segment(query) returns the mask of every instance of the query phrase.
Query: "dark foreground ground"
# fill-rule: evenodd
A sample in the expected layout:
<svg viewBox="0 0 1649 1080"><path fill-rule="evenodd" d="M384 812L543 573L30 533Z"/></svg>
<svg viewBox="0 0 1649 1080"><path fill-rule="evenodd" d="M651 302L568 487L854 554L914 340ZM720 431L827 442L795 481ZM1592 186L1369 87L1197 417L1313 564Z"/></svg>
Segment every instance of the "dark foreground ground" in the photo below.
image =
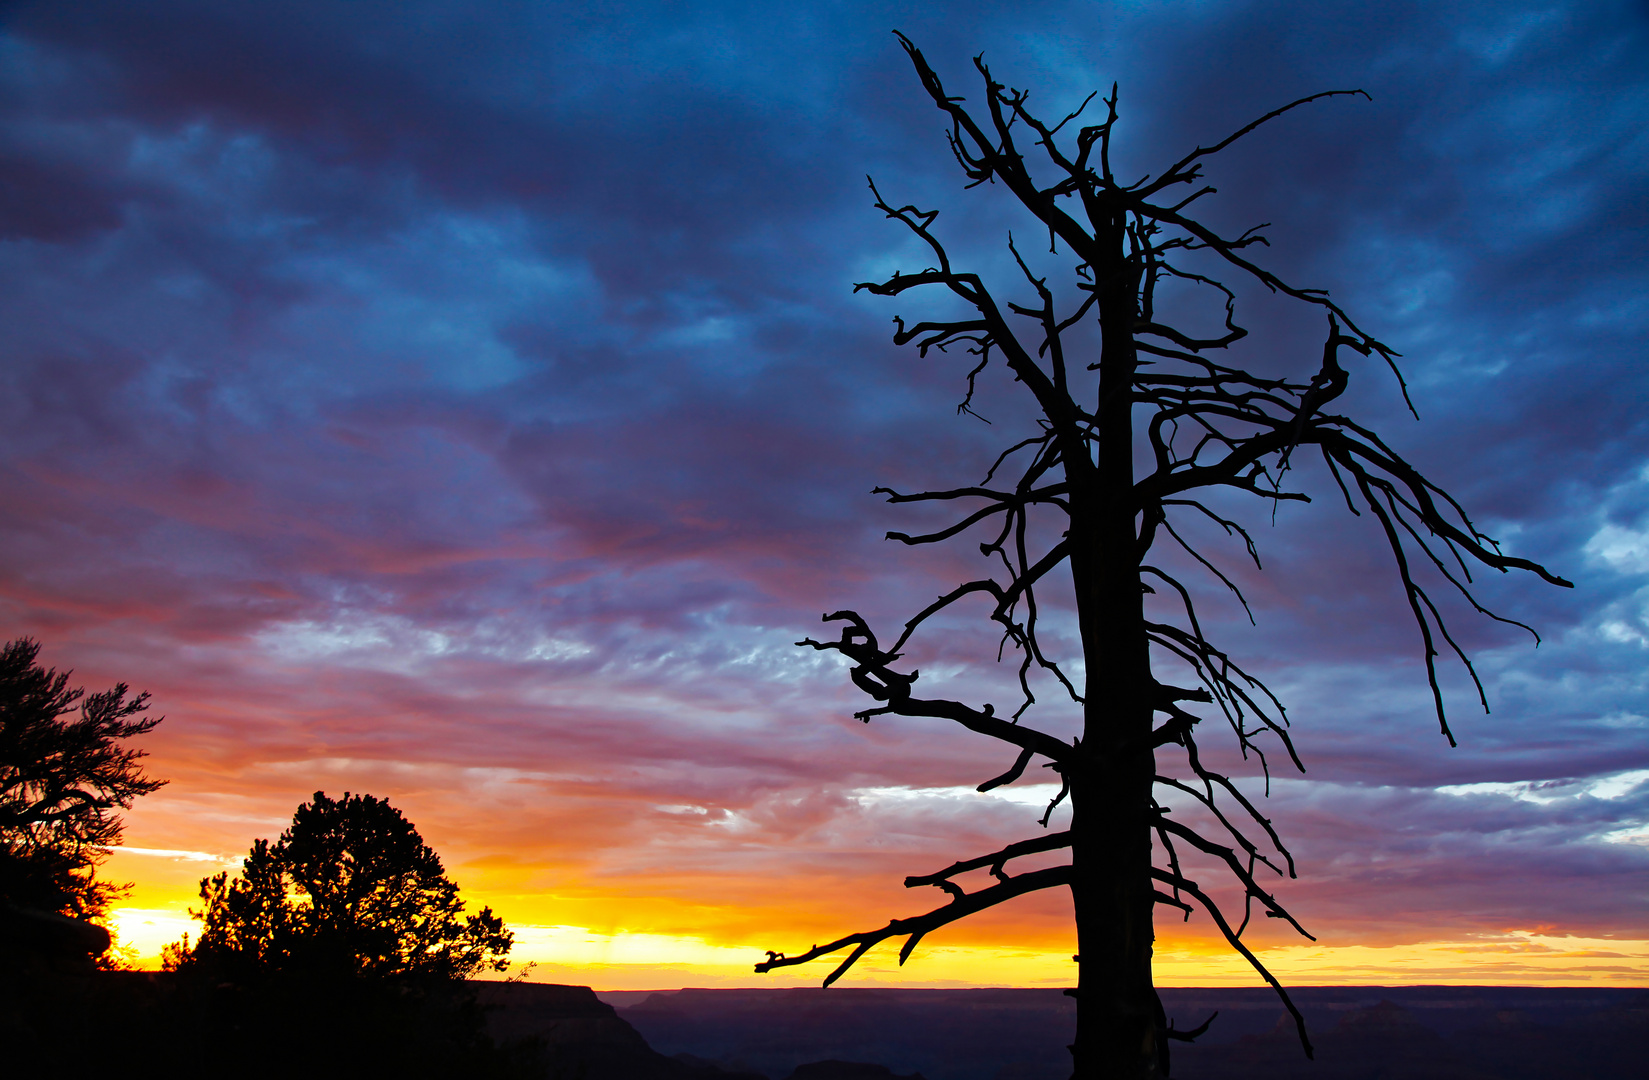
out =
<svg viewBox="0 0 1649 1080"><path fill-rule="evenodd" d="M1075 1006L1057 990L696 990L599 996L586 987L525 983L444 984L424 988L365 982L272 981L246 986L161 973L26 972L0 964L0 1076L231 1074L240 1077L342 1076L495 1080L1023 1080L1066 1080ZM1307 988L1293 992L1309 1021L1318 1059L1308 1063L1274 995L1261 990L1165 990L1165 1005L1181 1030L1219 1013L1206 1037L1175 1052L1173 1076L1187 1080L1572 1080L1649 1080L1649 991L1642 989L1410 988Z"/></svg>
<svg viewBox="0 0 1649 1080"><path fill-rule="evenodd" d="M1649 989L1449 987L1342 987L1294 989L1317 1052L1309 1062L1274 993L1267 989L1164 989L1161 995L1177 1028L1192 1028L1217 1011L1209 1033L1193 1045L1175 1044L1173 1074L1186 1080L1235 1080L1243 1078L1334 1080L1649 1080ZM686 1056L730 1070L782 1080L803 1064L831 1059L875 1063L903 1075L919 1073L928 1080L1065 1080L1075 1004L1058 990L832 990L683 990L669 993L600 995L660 1054Z"/></svg>

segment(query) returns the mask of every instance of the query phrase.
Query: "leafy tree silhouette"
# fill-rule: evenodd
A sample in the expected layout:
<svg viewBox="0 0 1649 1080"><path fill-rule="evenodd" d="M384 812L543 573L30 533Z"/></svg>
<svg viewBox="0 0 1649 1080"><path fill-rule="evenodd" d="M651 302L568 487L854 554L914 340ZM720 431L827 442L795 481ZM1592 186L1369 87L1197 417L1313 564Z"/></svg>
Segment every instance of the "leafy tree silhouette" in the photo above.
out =
<svg viewBox="0 0 1649 1080"><path fill-rule="evenodd" d="M500 1051L486 1038L480 1010L464 980L483 971L504 971L514 937L489 907L466 916L457 885L446 876L441 860L402 813L383 799L347 793L337 801L318 791L276 841L256 840L236 877L221 873L201 880L200 940L186 938L166 949L165 965L178 979L178 996L168 1015L209 1034L195 1051L205 1060L230 1058L248 1063L259 1075L284 1075L322 1063L328 1072L416 1076L513 1075L532 1068L529 1049Z"/></svg>
<svg viewBox="0 0 1649 1080"><path fill-rule="evenodd" d="M460 980L485 970L504 971L513 936L489 907L466 917L458 886L447 878L440 859L401 812L382 799L348 793L339 801L316 791L312 801L299 806L291 825L274 844L257 839L236 879L223 872L201 880L202 932L193 947L185 940L169 952L169 964L176 969L204 963L240 979L255 980L277 973L411 980Z"/></svg>
<svg viewBox="0 0 1649 1080"><path fill-rule="evenodd" d="M1296 458L1319 456L1350 513L1373 518L1388 545L1420 638L1438 720L1452 746L1436 664L1440 644L1450 649L1488 700L1431 594L1441 584L1487 615L1471 592L1471 563L1569 584L1533 562L1503 554L1454 501L1368 428L1329 409L1349 386L1344 354L1382 362L1404 388L1393 350L1364 331L1321 290L1294 287L1252 260L1262 225L1231 238L1189 216L1188 207L1215 190L1201 183L1204 160L1293 108L1351 91L1318 93L1273 111L1210 146L1199 146L1158 174L1125 183L1111 171L1117 90L1104 100L1105 118L1061 137L1095 99L1050 125L975 58L984 93L981 113L947 90L920 51L899 35L927 95L947 119L949 147L971 186L1003 187L1049 239L1049 254L1075 254L1073 277L1052 287L1009 236L1008 250L1023 276L1026 300L1002 302L979 274L957 268L933 228L938 212L889 203L871 182L876 206L930 252L929 267L854 286L881 297L937 288L968 313L896 325L895 343L916 344L920 357L958 347L972 357L961 412L974 412L976 378L993 361L1005 364L1036 410L1035 428L1005 449L982 481L944 490L886 494L891 503L966 503L970 509L948 526L922 535L887 534L906 545L936 544L977 528L989 529L978 550L1001 571L961 583L913 616L885 648L864 617L847 609L824 617L845 624L838 639L797 643L847 657L853 683L880 703L855 715L945 718L1014 750L1012 767L979 785L980 792L1017 781L1038 756L1063 782L1049 809L1069 800L1071 825L904 881L943 889L950 902L929 912L755 965L762 972L850 949L824 984L828 986L879 941L902 937L901 964L925 935L958 919L1039 889L1070 889L1078 942L1077 1033L1071 1049L1075 1077L1140 1078L1168 1075L1169 1040L1195 1037L1168 1024L1152 982L1153 910L1160 904L1188 916L1199 908L1282 998L1310 1055L1304 1023L1287 994L1242 939L1254 909L1306 933L1263 884L1261 873L1294 876L1294 861L1268 818L1199 752L1199 727L1211 716L1224 720L1238 749L1268 772L1267 739L1300 768L1278 699L1206 636L1185 571L1202 569L1247 605L1235 580L1199 549L1195 521L1239 539L1258 568L1255 542L1226 506L1243 495L1271 508L1309 497L1292 486ZM1019 705L1011 712L916 694L918 672L896 666L913 637L942 612L980 602L1018 656ZM1322 310L1328 331L1306 374L1251 372L1220 357L1248 333L1236 320L1237 294L1218 275L1232 272L1267 291ZM1022 721L1036 699L1032 679L1045 680L1080 713L1079 735L1069 741ZM1198 858L1232 876L1244 894L1239 920L1194 876ZM1212 298L1218 330L1209 335L1169 321L1195 289ZM1061 637L1043 631L1050 607L1071 615L1078 647L1060 656ZM1010 874L1013 860L1067 849L1068 863ZM968 891L956 879L986 871L994 880Z"/></svg>
<svg viewBox="0 0 1649 1080"><path fill-rule="evenodd" d="M23 637L0 648L0 901L18 918L31 919L32 937L51 936L41 912L78 920L100 920L124 887L97 879L95 869L121 839L124 824L119 812L166 783L146 777L140 763L146 752L122 745L122 741L151 731L163 718L146 717L148 694L128 698L126 683L86 697L83 689L68 687L70 674L38 665L39 643ZM57 929L89 944L89 951L102 952L110 944L107 934L89 927L74 935L72 925L58 922Z"/></svg>

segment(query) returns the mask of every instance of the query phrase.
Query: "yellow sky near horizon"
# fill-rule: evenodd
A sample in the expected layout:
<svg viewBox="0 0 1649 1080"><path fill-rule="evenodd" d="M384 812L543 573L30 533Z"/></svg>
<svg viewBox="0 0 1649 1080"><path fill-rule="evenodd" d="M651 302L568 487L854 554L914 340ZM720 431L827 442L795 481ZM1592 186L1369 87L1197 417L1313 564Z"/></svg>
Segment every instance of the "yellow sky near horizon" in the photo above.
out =
<svg viewBox="0 0 1649 1080"><path fill-rule="evenodd" d="M1649 940L1565 937L1516 930L1495 938L1426 941L1387 946L1309 944L1261 949L1262 960L1285 985L1421 985L1649 986ZM531 962L530 981L584 984L599 990L815 986L833 967L827 960L762 976L750 970L764 952L754 944L627 930L607 934L579 926L514 924L511 976ZM927 987L1064 986L1075 983L1069 953L1030 946L924 943L903 970L896 964L897 941L869 952L838 985ZM1159 938L1154 968L1158 986L1248 986L1262 983L1240 956L1211 941ZM115 910L112 919L121 943L134 948L137 967L158 970L160 948L196 927L183 909L122 907Z"/></svg>
<svg viewBox="0 0 1649 1080"><path fill-rule="evenodd" d="M881 924L809 912L806 924L760 909L730 912L664 899L585 889L558 896L488 888L485 870L460 868L452 874L462 885L470 907L492 906L516 934L510 974L532 963L531 980L589 985L598 990L816 986L834 966L829 958L761 976L751 970L767 948L799 947L823 939L819 926L835 926L837 935ZM1649 986L1649 940L1578 936L1545 926L1463 935L1433 935L1401 940L1256 945L1256 952L1284 985L1542 985ZM1005 908L937 932L926 939L903 969L897 963L897 939L866 954L839 985L924 987L1063 986L1074 984L1070 924L1026 905L1018 912ZM238 867L239 859L196 852L133 847L114 850L103 872L109 880L131 880L135 886L124 904L113 909L111 922L130 959L141 969L158 969L161 948L197 928L189 913L200 877ZM1220 940L1171 919L1160 921L1154 971L1161 986L1261 986L1258 975ZM922 911L915 899L882 917ZM708 928L701 935L682 930L695 924Z"/></svg>

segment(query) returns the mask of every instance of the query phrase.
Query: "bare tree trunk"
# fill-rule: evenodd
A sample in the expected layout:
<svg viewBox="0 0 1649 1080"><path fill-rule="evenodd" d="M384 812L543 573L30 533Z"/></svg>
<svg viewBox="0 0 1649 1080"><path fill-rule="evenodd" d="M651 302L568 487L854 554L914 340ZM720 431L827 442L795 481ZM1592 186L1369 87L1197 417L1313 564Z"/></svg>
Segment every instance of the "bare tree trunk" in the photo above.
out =
<svg viewBox="0 0 1649 1080"><path fill-rule="evenodd" d="M1152 933L1150 922L1137 898L1139 874L1134 866L1118 866L1118 860L1105 858L1093 840L1123 839L1103 803L1099 808L1087 810L1078 802L1073 826L1089 843L1078 840L1074 857L1078 869L1072 888L1080 959L1076 1037L1072 1045L1073 1077L1077 1080L1153 1080L1166 1074L1157 1046L1157 1004L1150 973ZM1135 847L1149 851L1144 832L1136 829Z"/></svg>
<svg viewBox="0 0 1649 1080"><path fill-rule="evenodd" d="M1159 1050L1159 1006L1152 979L1151 809L1154 762L1150 747L1154 694L1139 577L1133 467L1132 383L1137 360L1132 331L1137 315L1138 270L1126 260L1121 213L1096 240L1095 277L1103 346L1096 412L1099 430L1096 450L1067 451L1066 474L1072 489L1071 566L1087 668L1083 735L1072 780L1073 893L1079 952L1078 1021L1073 1053L1073 1077L1137 1080L1165 1076L1167 1064Z"/></svg>

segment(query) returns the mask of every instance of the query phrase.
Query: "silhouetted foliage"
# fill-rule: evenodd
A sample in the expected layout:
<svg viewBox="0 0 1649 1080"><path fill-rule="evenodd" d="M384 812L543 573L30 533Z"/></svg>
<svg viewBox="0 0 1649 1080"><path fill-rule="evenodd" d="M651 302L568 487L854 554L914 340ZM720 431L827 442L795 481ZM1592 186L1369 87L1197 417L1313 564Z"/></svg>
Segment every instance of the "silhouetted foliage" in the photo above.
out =
<svg viewBox="0 0 1649 1080"><path fill-rule="evenodd" d="M370 1077L542 1077L544 1072L533 1044L499 1047L486 1035L485 1018L471 986L458 982L414 987L387 980L281 978L255 986L224 983L208 972L96 972L79 979L53 978L24 987L0 985L0 1076L56 1076L71 1066L78 1072L146 1076L233 1075L237 1077L349 1076Z"/></svg>
<svg viewBox="0 0 1649 1080"><path fill-rule="evenodd" d="M400 811L381 798L347 793L337 801L318 791L276 841L256 840L237 876L222 873L201 880L200 937L167 947L165 965L177 980L167 1015L190 1025L210 1049L201 1060L253 1058L258 1075L285 1075L321 1064L333 1075L510 1076L532 1067L530 1050L498 1050L484 1032L483 1016L465 979L480 972L505 970L513 936L489 907L466 916L457 885L446 876L440 859Z"/></svg>
<svg viewBox="0 0 1649 1080"><path fill-rule="evenodd" d="M186 940L171 952L171 967L205 965L236 981L256 982L277 974L421 981L461 980L485 970L504 971L513 936L489 907L466 917L457 885L446 877L440 859L398 809L373 796L348 794L336 801L317 791L312 802L302 804L277 842L256 841L236 878L223 873L201 880L202 932L192 948Z"/></svg>
<svg viewBox="0 0 1649 1080"><path fill-rule="evenodd" d="M1300 99L1175 162L1163 172L1128 182L1114 176L1110 155L1119 99L1113 86L1102 120L1062 136L1097 95L1053 125L1033 114L1026 93L996 82L981 58L982 112L949 92L918 50L900 35L926 94L947 119L949 145L969 184L1003 187L1032 218L1033 233L1076 257L1070 277L1052 285L1010 235L1008 249L1024 280L1023 300L1002 302L979 274L956 268L934 229L937 212L888 202L872 183L875 205L930 254L929 267L854 286L883 297L934 287L967 314L896 323L895 343L914 343L922 357L956 348L970 355L961 412L974 413L976 379L993 360L1005 365L1037 410L1034 425L1010 440L983 480L943 490L886 494L892 503L969 503L953 524L924 534L888 533L906 545L927 545L986 528L979 552L999 570L962 583L910 618L887 648L857 611L824 616L845 625L838 639L798 643L848 658L852 681L879 703L857 715L943 718L1012 747L1014 763L978 790L1014 783L1039 756L1063 784L1048 810L1069 800L1071 825L904 882L943 889L950 902L929 912L756 965L761 972L849 949L827 986L876 943L902 936L901 963L926 933L1017 896L1048 888L1070 888L1078 941L1077 1034L1071 1049L1076 1077L1141 1078L1168 1075L1168 1040L1195 1037L1170 1025L1152 983L1153 907L1202 912L1282 997L1310 1054L1300 1013L1242 939L1254 909L1306 933L1261 882L1262 870L1293 877L1295 864L1275 829L1236 783L1200 756L1197 729L1211 715L1224 720L1240 753L1268 770L1266 739L1299 766L1280 701L1205 635L1186 572L1203 570L1247 607L1236 582L1202 551L1197 531L1236 538L1258 568L1257 548L1229 505L1246 496L1268 509L1309 496L1292 488L1297 463L1320 455L1327 489L1380 527L1419 633L1438 720L1451 744L1435 657L1446 644L1476 683L1476 673L1445 625L1432 591L1453 588L1478 612L1469 565L1529 571L1556 585L1569 584L1531 561L1504 555L1453 500L1364 425L1328 410L1348 389L1345 351L1396 370L1396 352L1364 331L1321 290L1294 287L1251 260L1263 225L1229 238L1188 215L1189 206L1215 189L1201 184L1203 161L1268 121L1340 90ZM991 705L916 696L917 671L896 668L909 641L939 615L980 601L1018 657L1020 704L1004 717ZM1276 373L1254 373L1218 357L1247 335L1222 272L1321 311L1328 325L1320 355L1275 359ZM1071 742L1025 723L1038 679L1081 713ZM1239 920L1194 876L1199 858L1231 876L1245 895ZM1214 300L1211 332L1174 324L1198 291ZM1013 860L1069 849L1069 863L1009 874ZM1046 632L1050 609L1070 616L1074 635ZM973 872L992 876L970 892L956 880ZM1158 676L1172 667L1187 687Z"/></svg>
<svg viewBox="0 0 1649 1080"><path fill-rule="evenodd" d="M118 812L165 783L145 776L140 761L146 754L120 742L151 731L162 719L146 717L148 694L128 699L126 683L87 697L83 689L68 687L69 674L38 665L39 643L24 637L0 647L0 904L88 921L102 918L123 887L96 879L95 868L120 841L124 824Z"/></svg>

